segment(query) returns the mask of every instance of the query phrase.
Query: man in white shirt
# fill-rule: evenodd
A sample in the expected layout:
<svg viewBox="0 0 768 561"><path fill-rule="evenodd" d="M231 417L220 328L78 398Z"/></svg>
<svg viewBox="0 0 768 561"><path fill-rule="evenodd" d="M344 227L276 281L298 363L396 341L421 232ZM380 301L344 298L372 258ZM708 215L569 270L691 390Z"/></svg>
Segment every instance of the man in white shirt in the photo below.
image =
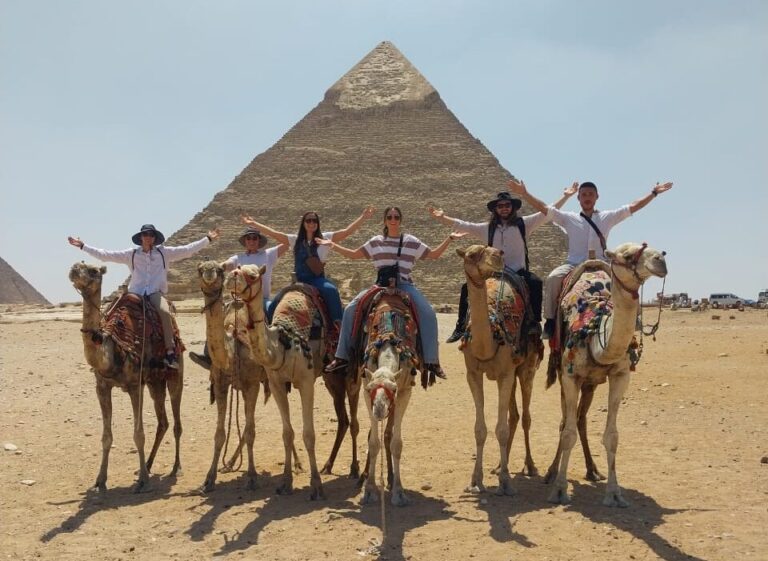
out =
<svg viewBox="0 0 768 561"><path fill-rule="evenodd" d="M234 255L221 263L221 267L228 272L244 265L266 266L266 270L262 277L262 293L265 311L269 309L269 305L271 301L271 276L278 259L283 256L288 249L288 245L282 244L270 248L264 249L268 242L267 237L258 229L250 226L245 229L239 238L239 243L244 247L245 251ZM189 356L193 362L206 369L210 369L211 361L206 342L202 354L190 351Z"/></svg>
<svg viewBox="0 0 768 561"><path fill-rule="evenodd" d="M219 236L218 228L209 231L207 235L199 240L183 246L167 247L162 245L165 240L164 235L151 224L145 224L132 238L133 243L141 247L122 250L104 250L87 245L77 237L68 236L69 243L101 261L122 263L128 266L131 273L131 277L127 290L131 293L148 298L158 312L162 325L166 353L165 364L167 368L178 369L179 365L175 352L174 336L170 312L167 301L162 296L168 291L167 270L169 263L190 257L205 247Z"/></svg>
<svg viewBox="0 0 768 561"><path fill-rule="evenodd" d="M545 321L544 338L550 338L554 332L558 300L564 278L577 266L589 258L590 252L594 251L595 258L605 260L604 252L609 232L614 226L643 208L654 198L672 187L672 181L662 184L656 183L649 194L636 200L632 203L610 211L596 210L595 205L599 197L598 190L593 182L584 182L578 186L578 198L582 212L565 212L553 207L540 208L532 202L532 206L551 217L553 223L561 227L568 236L568 253L567 262L553 270L545 281L543 310Z"/></svg>

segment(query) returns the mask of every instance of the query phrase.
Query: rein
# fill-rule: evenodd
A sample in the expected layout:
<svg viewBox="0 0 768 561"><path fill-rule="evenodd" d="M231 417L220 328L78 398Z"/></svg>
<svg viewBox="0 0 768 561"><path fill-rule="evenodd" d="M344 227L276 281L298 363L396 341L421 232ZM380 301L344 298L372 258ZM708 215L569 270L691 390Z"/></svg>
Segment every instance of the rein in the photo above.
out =
<svg viewBox="0 0 768 561"><path fill-rule="evenodd" d="M382 389L385 393L386 396L392 405L389 409L387 417L391 416L392 412L394 408L395 396L394 392L388 388L383 384L378 384L371 389L369 393L371 403L373 403L376 394L379 389Z"/></svg>
<svg viewBox="0 0 768 561"><path fill-rule="evenodd" d="M641 247L632 258L629 265L627 264L611 260L610 264L612 277L621 288L632 296L633 300L638 300L640 296L639 293L639 288L643 285L643 280L637 272L637 268L640 257L647 247L647 243L643 242ZM629 269L639 284L638 289L631 289L624 284L616 274L614 269L614 265Z"/></svg>

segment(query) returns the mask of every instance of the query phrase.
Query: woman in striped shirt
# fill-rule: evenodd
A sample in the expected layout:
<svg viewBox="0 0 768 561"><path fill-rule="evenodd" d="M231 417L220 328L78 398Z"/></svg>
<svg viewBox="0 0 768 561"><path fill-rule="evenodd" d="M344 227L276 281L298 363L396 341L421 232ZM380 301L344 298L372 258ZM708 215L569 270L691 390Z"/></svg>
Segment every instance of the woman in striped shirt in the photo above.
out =
<svg viewBox="0 0 768 561"><path fill-rule="evenodd" d="M461 238L466 234L452 233L436 248L432 249L414 236L401 232L402 212L398 207L387 207L384 212L384 224L383 235L377 235L355 250L341 246L331 241L318 241L334 250L351 259L371 259L376 269L397 264L399 270L398 287L410 296L418 313L420 335L425 364L428 370L437 376L446 378L439 364L436 315L429 302L413 283L411 272L416 261L422 259L437 259L444 253L451 241ZM349 346L357 303L367 289L355 297L346 308L344 312L340 338L334 361L326 367L326 372L344 371L347 367L349 359ZM402 247L399 258L397 254L402 239Z"/></svg>

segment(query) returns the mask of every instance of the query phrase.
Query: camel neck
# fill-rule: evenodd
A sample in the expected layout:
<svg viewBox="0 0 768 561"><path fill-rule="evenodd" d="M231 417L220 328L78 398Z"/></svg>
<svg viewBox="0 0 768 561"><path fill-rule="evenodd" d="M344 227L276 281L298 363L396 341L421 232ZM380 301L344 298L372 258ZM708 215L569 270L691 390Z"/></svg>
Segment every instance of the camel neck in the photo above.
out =
<svg viewBox="0 0 768 561"><path fill-rule="evenodd" d="M467 280L468 296L470 312L472 320L472 336L469 344L471 347L473 355L480 360L490 360L496 354L496 349L491 332L491 326L488 311L488 298L486 285L484 281L480 287L475 286L474 279L467 274Z"/></svg>

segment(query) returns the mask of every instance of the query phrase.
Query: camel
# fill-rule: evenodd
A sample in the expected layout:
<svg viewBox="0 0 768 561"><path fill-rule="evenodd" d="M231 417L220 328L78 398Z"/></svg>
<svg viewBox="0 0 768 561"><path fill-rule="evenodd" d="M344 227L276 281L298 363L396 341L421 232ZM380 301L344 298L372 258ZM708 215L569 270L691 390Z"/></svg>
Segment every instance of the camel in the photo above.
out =
<svg viewBox="0 0 768 561"><path fill-rule="evenodd" d="M205 303L203 310L205 315L208 349L211 359L210 375L212 387L212 399L217 405L217 423L214 440L214 451L212 463L202 486L204 493L214 490L217 474L217 466L226 437L225 424L227 409L227 395L230 385L242 391L245 411L245 424L242 441L234 457L238 457L243 441L247 447L248 462L246 487L251 490L257 488L257 476L254 463L253 448L255 436L255 408L259 392L259 384L266 380L265 370L255 362L250 351L250 343L245 332L247 321L246 313L242 306L228 306L226 314L223 303L224 268L212 261L203 261L198 266L199 280ZM232 327L228 332L224 327Z"/></svg>
<svg viewBox="0 0 768 561"><path fill-rule="evenodd" d="M481 245L474 245L464 250L458 248L457 253L464 260L464 270L467 280L471 322L471 335L462 342L468 382L475 405L476 417L475 422L476 458L469 488L469 492L484 492L483 477L483 452L487 431L484 415L483 374L498 383L498 416L495 430L500 449L500 461L496 470L499 480L498 495L513 495L514 491L508 467L509 453L520 416L516 401L516 384L520 381L522 406L522 423L526 449L523 473L531 477L538 474L530 449L530 405L534 375L543 356L543 345L538 334L520 333L524 308L522 297L509 281L497 277L503 270L502 253L497 249ZM513 332L507 332L497 317L492 318L506 301L520 311L514 318ZM511 335L512 341L503 339Z"/></svg>
<svg viewBox="0 0 768 561"><path fill-rule="evenodd" d="M560 379L562 417L558 449L544 481L553 482L553 489L548 499L552 503L569 504L567 473L570 454L579 433L587 465L587 478L593 480L604 479L597 470L590 454L586 431L586 419L596 386L608 380L609 388L607 420L602 440L607 452L608 476L603 505L611 507L627 507L628 503L622 496L616 473L616 454L618 443L617 415L620 404L629 382L629 374L639 359L633 340L639 305L639 288L651 276L666 277L667 269L664 252L649 248L646 244L626 243L604 253L611 264L593 260L584 263L573 272L570 283L564 288L561 310L570 325L562 324L558 327L565 336L559 352L552 350L548 372L547 387L554 383L555 378Z"/></svg>
<svg viewBox="0 0 768 561"><path fill-rule="evenodd" d="M112 337L102 332L101 327L102 314L100 308L103 276L106 272L106 267L77 263L70 268L69 279L83 298L83 320L81 329L85 356L95 375L96 389L102 414L103 428L101 441L102 445L102 460L93 490L104 493L106 485L109 455L113 440L111 424L112 418L112 388L117 386L128 393L132 404L134 423L133 436L139 459L138 479L134 487L135 492L145 491L148 487L150 471L157 452L169 425L165 407L165 397L168 390L174 420L175 458L170 476L175 476L181 470L180 455L180 440L182 432L180 410L183 387L183 362L179 356L179 370L170 370L150 368L149 352L139 364L120 354ZM158 423L154 443L147 459L144 452L145 436L143 424L142 401L144 383L148 388L153 402Z"/></svg>
<svg viewBox="0 0 768 561"><path fill-rule="evenodd" d="M289 291L275 310L272 325L267 325L263 308L261 277L267 269L263 266L245 265L229 274L225 281L225 288L245 302L248 313L247 328L254 360L265 368L271 393L274 397L282 418L285 455L283 479L276 493L283 495L293 493L292 452L294 441L294 431L291 425L289 405L287 394L291 384L299 391L301 398L303 426L303 440L309 457L310 469L311 501L325 497L315 455L314 406L314 380L322 374L322 354L325 344L324 338L312 341L302 337L295 331L295 326L306 327L315 314L315 304L301 291Z"/></svg>
<svg viewBox="0 0 768 561"><path fill-rule="evenodd" d="M402 435L402 423L411 395L411 389L415 382L412 374L417 363L414 352L419 331L403 304L402 296L389 290L381 293L369 316L368 329L368 340L364 357L365 391L364 398L371 422L368 456L363 478L367 479L361 505L375 503L378 497L375 479L376 458L381 448L379 433L376 429L378 423L386 421L385 449L388 471L388 482L391 493L391 503L395 506L406 506L411 502L405 493L400 476L400 460L403 446Z"/></svg>

